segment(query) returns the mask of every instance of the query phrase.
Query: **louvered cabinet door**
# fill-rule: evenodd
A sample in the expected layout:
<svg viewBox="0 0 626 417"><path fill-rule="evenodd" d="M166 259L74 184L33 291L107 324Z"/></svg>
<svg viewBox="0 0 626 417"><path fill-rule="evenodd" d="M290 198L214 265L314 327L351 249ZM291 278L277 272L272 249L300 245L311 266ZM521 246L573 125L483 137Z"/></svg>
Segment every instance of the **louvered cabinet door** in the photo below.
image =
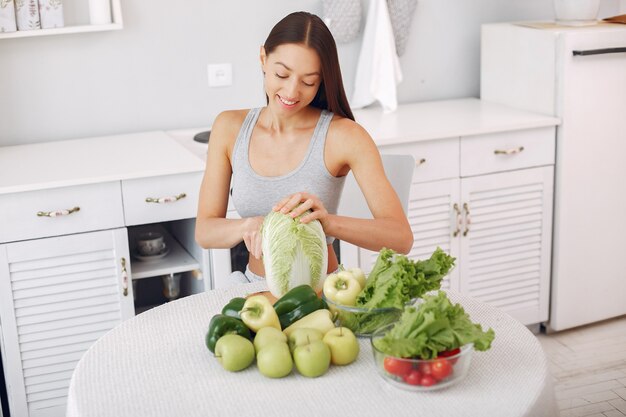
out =
<svg viewBox="0 0 626 417"><path fill-rule="evenodd" d="M134 315L132 288L126 280L124 270L130 277L130 267L127 234L125 228L19 242L0 245L0 292L2 299L0 310L5 363L4 369L9 391L12 416L65 416L67 391L73 370L83 353L102 335L125 319Z"/></svg>
<svg viewBox="0 0 626 417"><path fill-rule="evenodd" d="M459 178L423 183L415 183L411 185L407 215L414 237L414 244L408 256L412 259L428 259L437 247L457 258L458 266L459 244L459 238L455 237L457 226L457 213L454 205L459 201L460 185ZM360 265L367 273L371 270L379 253L360 249ZM442 288L451 288L458 291L459 269L457 266L443 279Z"/></svg>
<svg viewBox="0 0 626 417"><path fill-rule="evenodd" d="M461 179L461 203L465 221L461 238L461 260L460 291L505 311L526 325L548 320L553 192L553 166L465 178Z"/></svg>

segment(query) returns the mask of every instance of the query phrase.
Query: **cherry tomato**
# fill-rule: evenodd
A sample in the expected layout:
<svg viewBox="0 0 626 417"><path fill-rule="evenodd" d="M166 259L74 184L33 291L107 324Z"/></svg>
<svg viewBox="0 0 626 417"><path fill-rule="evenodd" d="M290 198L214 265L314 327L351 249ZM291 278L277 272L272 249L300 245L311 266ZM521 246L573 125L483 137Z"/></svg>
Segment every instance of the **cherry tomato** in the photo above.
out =
<svg viewBox="0 0 626 417"><path fill-rule="evenodd" d="M406 375L403 378L406 383L410 385L419 385L421 380L422 376L418 370L413 369Z"/></svg>
<svg viewBox="0 0 626 417"><path fill-rule="evenodd" d="M412 370L412 366L411 362L392 357L385 357L384 362L384 368L388 373L402 377L409 374Z"/></svg>
<svg viewBox="0 0 626 417"><path fill-rule="evenodd" d="M443 358L438 358L433 361L431 367L432 375L435 379L439 381L444 379L451 374L453 369L451 363L447 359Z"/></svg>
<svg viewBox="0 0 626 417"><path fill-rule="evenodd" d="M431 375L432 373L432 363L430 362L419 362L418 369L422 374L423 375Z"/></svg>
<svg viewBox="0 0 626 417"><path fill-rule="evenodd" d="M426 386L426 387L431 386L437 383L437 382L433 376L431 375L422 375L419 385Z"/></svg>
<svg viewBox="0 0 626 417"><path fill-rule="evenodd" d="M460 352L460 348L450 350L441 352L437 356L440 357L446 358L452 356L458 355ZM457 362L458 358L453 358L449 360L453 365Z"/></svg>
<svg viewBox="0 0 626 417"><path fill-rule="evenodd" d="M438 355L438 357L448 357L456 355L459 353L460 353L461 349L460 348L456 348L456 349L440 352Z"/></svg>

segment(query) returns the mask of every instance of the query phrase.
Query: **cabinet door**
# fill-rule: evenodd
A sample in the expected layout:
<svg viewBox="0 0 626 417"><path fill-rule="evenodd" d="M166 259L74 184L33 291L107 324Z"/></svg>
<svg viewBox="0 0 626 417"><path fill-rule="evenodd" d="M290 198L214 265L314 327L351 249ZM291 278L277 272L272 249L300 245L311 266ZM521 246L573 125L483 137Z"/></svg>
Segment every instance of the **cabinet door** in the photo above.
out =
<svg viewBox="0 0 626 417"><path fill-rule="evenodd" d="M453 206L459 199L459 179L454 179L423 183L412 184L409 199L407 216L414 236L414 244L408 256L412 259L427 259L437 247L456 257L458 267L459 242L458 237L454 237L457 226L457 216ZM375 263L378 253L364 249L359 249L359 265L364 271L369 272ZM457 267L442 281L442 288L450 288L458 290L458 284L459 268Z"/></svg>
<svg viewBox="0 0 626 417"><path fill-rule="evenodd" d="M132 287L125 278L124 265L130 275L130 263L128 259L128 244L126 228L5 244L0 246L0 292L2 299L0 314L4 352L4 370L9 389L12 416L63 416L65 412L66 396L73 370L83 353L103 334L134 313Z"/></svg>
<svg viewBox="0 0 626 417"><path fill-rule="evenodd" d="M553 187L553 167L544 167L461 179L461 199L465 222L461 238L460 291L504 310L525 324L531 324L548 320L549 276L551 241Z"/></svg>

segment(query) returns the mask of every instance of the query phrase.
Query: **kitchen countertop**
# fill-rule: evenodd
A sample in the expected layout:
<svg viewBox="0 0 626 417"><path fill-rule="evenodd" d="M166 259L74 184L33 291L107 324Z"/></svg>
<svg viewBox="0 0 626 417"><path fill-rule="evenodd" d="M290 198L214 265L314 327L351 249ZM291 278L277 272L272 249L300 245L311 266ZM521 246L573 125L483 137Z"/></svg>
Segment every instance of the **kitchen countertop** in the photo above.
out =
<svg viewBox="0 0 626 417"><path fill-rule="evenodd" d="M378 146L456 137L462 137L516 130L554 126L560 123L558 118L525 111L494 103L487 102L474 98L436 101L400 105L396 111L392 113L385 114L379 109L365 109L355 111L355 118L371 135Z"/></svg>
<svg viewBox="0 0 626 417"><path fill-rule="evenodd" d="M155 131L109 136L23 145L0 147L0 195L10 193L105 182L147 177L204 171L204 162L188 151L164 132Z"/></svg>

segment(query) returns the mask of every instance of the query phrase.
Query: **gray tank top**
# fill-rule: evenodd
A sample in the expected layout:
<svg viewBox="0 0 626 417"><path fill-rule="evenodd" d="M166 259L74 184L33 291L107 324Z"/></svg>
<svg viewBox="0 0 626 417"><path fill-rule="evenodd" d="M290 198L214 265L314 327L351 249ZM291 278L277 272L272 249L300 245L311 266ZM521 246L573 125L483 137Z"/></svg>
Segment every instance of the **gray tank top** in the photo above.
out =
<svg viewBox="0 0 626 417"><path fill-rule="evenodd" d="M291 194L304 191L318 196L329 213L336 214L339 200L346 177L335 177L328 172L324 160L324 147L328 128L333 117L333 113L323 110L315 128L304 158L298 167L287 174L269 177L258 175L252 168L249 161L249 147L251 135L260 114L261 108L250 109L245 119L237 137L233 152L232 165L233 172L231 188L232 201L240 217L266 216L278 201ZM335 238L327 236L327 243L331 243Z"/></svg>

